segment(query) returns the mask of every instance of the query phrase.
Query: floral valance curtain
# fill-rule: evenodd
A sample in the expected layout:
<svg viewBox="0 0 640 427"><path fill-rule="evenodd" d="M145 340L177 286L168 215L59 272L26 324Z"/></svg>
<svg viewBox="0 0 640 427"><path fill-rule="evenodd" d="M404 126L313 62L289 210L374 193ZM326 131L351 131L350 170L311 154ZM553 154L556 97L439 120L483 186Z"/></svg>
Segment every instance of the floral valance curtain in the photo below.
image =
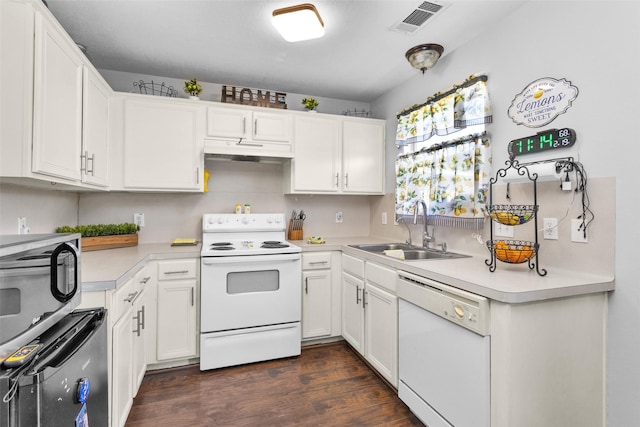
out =
<svg viewBox="0 0 640 427"><path fill-rule="evenodd" d="M434 95L423 104L404 111L398 115L396 142L397 147L424 141L435 135L443 136L457 132L469 126L492 123L491 107L486 82L487 76L471 76L468 80L448 91Z"/></svg>
<svg viewBox="0 0 640 427"><path fill-rule="evenodd" d="M424 200L427 206L427 214L431 216L445 216L453 218L474 218L483 219L486 214L486 204L488 192L491 163L491 151L489 139L484 135L467 137L428 148L411 154L399 156L396 161L396 215L413 215L418 200ZM442 225L461 226L450 221Z"/></svg>

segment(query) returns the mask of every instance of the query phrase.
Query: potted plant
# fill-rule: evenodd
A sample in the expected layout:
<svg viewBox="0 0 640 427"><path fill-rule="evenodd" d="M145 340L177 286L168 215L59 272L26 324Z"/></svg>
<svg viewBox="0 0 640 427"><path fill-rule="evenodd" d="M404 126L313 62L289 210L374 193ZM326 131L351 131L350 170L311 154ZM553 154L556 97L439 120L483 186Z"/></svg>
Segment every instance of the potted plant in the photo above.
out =
<svg viewBox="0 0 640 427"><path fill-rule="evenodd" d="M190 95L190 99L199 99L198 95L202 90L202 86L198 83L196 78L192 79L184 82L184 91Z"/></svg>
<svg viewBox="0 0 640 427"><path fill-rule="evenodd" d="M309 97L307 98L303 98L301 102L308 111L311 111L315 112L319 104L317 100L313 98Z"/></svg>
<svg viewBox="0 0 640 427"><path fill-rule="evenodd" d="M80 233L82 238L81 241L82 251L90 251L116 248L134 246L138 245L138 234L139 228L136 224L130 223L124 223L120 224L108 224L86 225L80 225L75 227L63 226L56 228L56 233Z"/></svg>

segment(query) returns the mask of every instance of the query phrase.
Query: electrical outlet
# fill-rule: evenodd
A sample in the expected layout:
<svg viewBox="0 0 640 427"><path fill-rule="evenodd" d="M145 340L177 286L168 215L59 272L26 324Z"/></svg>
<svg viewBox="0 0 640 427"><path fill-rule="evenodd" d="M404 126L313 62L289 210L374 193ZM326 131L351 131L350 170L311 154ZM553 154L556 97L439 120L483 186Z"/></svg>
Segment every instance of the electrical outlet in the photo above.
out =
<svg viewBox="0 0 640 427"><path fill-rule="evenodd" d="M500 223L496 223L495 225L494 232L496 236L503 237L508 237L513 238L514 236L514 228L515 227Z"/></svg>
<svg viewBox="0 0 640 427"><path fill-rule="evenodd" d="M382 212L381 217L381 224L383 225L387 225L387 212Z"/></svg>
<svg viewBox="0 0 640 427"><path fill-rule="evenodd" d="M335 215L335 222L338 223L342 223L343 221L343 213L341 211L337 211Z"/></svg>
<svg viewBox="0 0 640 427"><path fill-rule="evenodd" d="M549 239L558 240L558 223L557 218L543 218L543 239Z"/></svg>
<svg viewBox="0 0 640 427"><path fill-rule="evenodd" d="M145 225L145 218L144 213L134 213L134 224L138 225L140 227L144 227Z"/></svg>
<svg viewBox="0 0 640 427"><path fill-rule="evenodd" d="M29 233L29 229L27 226L27 221L26 217L19 217L18 220L18 234L27 234Z"/></svg>
<svg viewBox="0 0 640 427"><path fill-rule="evenodd" d="M571 219L571 241L581 243L587 243L588 241L585 230L582 229L583 221L580 219Z"/></svg>

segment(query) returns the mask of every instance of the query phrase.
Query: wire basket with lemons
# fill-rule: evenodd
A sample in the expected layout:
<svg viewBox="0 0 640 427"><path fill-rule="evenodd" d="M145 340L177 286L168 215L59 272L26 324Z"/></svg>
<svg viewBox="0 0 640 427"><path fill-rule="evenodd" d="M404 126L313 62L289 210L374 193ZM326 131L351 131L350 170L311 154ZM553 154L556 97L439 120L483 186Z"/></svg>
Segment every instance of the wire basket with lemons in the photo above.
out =
<svg viewBox="0 0 640 427"><path fill-rule="evenodd" d="M490 217L495 221L502 224L513 226L523 224L531 220L535 217L537 210L537 205L491 205L487 207Z"/></svg>
<svg viewBox="0 0 640 427"><path fill-rule="evenodd" d="M495 254L495 257L502 262L514 264L520 264L529 261L537 252L538 247L536 243L527 241L517 240L491 240L487 242L487 246L490 251Z"/></svg>

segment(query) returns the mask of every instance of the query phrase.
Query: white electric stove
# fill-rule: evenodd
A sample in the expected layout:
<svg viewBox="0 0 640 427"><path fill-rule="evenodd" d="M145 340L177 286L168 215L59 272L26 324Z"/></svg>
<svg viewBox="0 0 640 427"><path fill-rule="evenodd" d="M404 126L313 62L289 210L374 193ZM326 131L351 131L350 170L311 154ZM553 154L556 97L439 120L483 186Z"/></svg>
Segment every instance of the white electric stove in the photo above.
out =
<svg viewBox="0 0 640 427"><path fill-rule="evenodd" d="M285 214L204 214L203 219L203 232L201 258L201 320L200 369L204 370L299 355L301 346L301 248L285 241Z"/></svg>

